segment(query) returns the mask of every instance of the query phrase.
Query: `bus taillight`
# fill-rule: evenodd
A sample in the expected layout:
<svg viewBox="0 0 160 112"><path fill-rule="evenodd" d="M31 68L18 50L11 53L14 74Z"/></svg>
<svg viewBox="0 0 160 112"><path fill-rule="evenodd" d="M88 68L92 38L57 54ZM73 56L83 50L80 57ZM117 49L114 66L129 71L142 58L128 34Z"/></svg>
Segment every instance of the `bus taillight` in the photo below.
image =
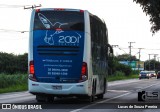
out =
<svg viewBox="0 0 160 112"><path fill-rule="evenodd" d="M54 8L54 10L59 11L64 11L64 8Z"/></svg>
<svg viewBox="0 0 160 112"><path fill-rule="evenodd" d="M36 12L40 12L40 9L36 9Z"/></svg>
<svg viewBox="0 0 160 112"><path fill-rule="evenodd" d="M29 66L29 79L36 81L34 68L34 61L30 61Z"/></svg>
<svg viewBox="0 0 160 112"><path fill-rule="evenodd" d="M80 10L81 13L84 13L84 10Z"/></svg>
<svg viewBox="0 0 160 112"><path fill-rule="evenodd" d="M87 71L88 73L87 67L87 63L85 62L83 62L81 72L80 82L88 80L87 79L87 75L88 77Z"/></svg>
<svg viewBox="0 0 160 112"><path fill-rule="evenodd" d="M28 73L33 74L34 74L34 62L32 61L31 60L29 64L30 68L29 70L31 71Z"/></svg>

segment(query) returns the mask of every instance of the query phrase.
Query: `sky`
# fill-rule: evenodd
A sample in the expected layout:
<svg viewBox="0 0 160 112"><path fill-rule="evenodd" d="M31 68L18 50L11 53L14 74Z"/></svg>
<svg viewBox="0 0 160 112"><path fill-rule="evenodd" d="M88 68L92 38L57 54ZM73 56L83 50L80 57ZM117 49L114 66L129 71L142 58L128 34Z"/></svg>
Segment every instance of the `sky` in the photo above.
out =
<svg viewBox="0 0 160 112"><path fill-rule="evenodd" d="M41 4L43 6L40 8L70 8L86 10L99 17L104 20L108 28L109 38L109 43L112 45L118 45L119 47L114 48L114 55L120 55L125 53L129 53L129 47L128 49L129 43L127 42L134 42L132 46L131 54L136 56L138 59L138 52L139 52L138 48L145 48L141 50L141 60L144 61L149 59L149 54L157 54L157 61L160 56L160 32L156 33L153 37L150 31L151 26L149 22L149 18L142 10L140 6L131 0L91 0L93 1L87 0L49 0L45 1L39 0L0 0L0 15L1 13L0 20L0 52L4 52L16 54L22 54L28 52L28 46L29 32L22 33L18 31L29 31L30 19L31 13L31 9L25 9L24 11L24 6L37 5ZM151 55L151 59L154 57Z"/></svg>

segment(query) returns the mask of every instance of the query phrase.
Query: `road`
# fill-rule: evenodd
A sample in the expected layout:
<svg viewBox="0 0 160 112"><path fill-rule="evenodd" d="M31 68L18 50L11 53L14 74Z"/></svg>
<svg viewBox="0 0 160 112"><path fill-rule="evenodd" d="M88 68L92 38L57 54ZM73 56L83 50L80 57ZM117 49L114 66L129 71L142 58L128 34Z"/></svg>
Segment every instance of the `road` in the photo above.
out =
<svg viewBox="0 0 160 112"><path fill-rule="evenodd" d="M40 112L67 112L100 112L98 111L105 112L136 112L142 111L145 112L151 112L149 111L155 112L159 112L160 110L160 99L156 100L144 101L146 102L142 103L138 100L138 92L140 92L143 90L147 92L159 92L158 94L160 97L160 80L156 79L157 78L154 78L150 79L146 79L140 80L136 79L119 81L109 82L108 85L108 89L105 95L103 100L98 100L97 98L95 102L90 104L86 102L76 98L57 98L54 103L49 104L48 103L46 107L46 104L42 105L42 109L44 107L49 109L35 110L2 110L1 108L0 112L15 112L19 111L28 112L32 111L33 112L37 111ZM33 103L37 105L41 105L42 104L36 102L35 97L26 91L27 92L18 92L12 93L0 94L0 103L13 103L28 104ZM137 109L125 109L130 107L129 106L134 106L132 107ZM149 109L143 108L143 106L150 106ZM151 108L156 108L157 105L159 109L153 109ZM139 109L140 105L142 107Z"/></svg>

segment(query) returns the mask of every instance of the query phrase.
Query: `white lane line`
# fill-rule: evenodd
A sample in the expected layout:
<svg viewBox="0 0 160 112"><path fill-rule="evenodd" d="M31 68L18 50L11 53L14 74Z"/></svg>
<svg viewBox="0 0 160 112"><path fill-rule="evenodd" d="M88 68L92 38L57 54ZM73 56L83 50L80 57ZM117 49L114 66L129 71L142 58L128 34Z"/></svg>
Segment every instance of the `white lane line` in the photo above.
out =
<svg viewBox="0 0 160 112"><path fill-rule="evenodd" d="M160 82L156 83L145 87L143 88L142 88L135 90L138 92L144 89L149 88L155 85L159 85Z"/></svg>
<svg viewBox="0 0 160 112"><path fill-rule="evenodd" d="M25 96L33 96L30 94L24 94L22 95L18 94L14 94L16 95L12 95L0 96L1 97L3 98L0 98L0 100L5 99L13 98Z"/></svg>
<svg viewBox="0 0 160 112"><path fill-rule="evenodd" d="M88 105L81 108L70 111L71 112L78 112L82 110L90 107L96 105L100 103L102 103L112 100L125 96L131 94L131 92L130 92L123 94L112 98L101 101L97 102L93 104Z"/></svg>
<svg viewBox="0 0 160 112"><path fill-rule="evenodd" d="M94 106L101 103L108 102L108 101L116 99L130 94L133 92L127 92L127 93L120 95L117 96L112 98L101 101L97 102L93 104L88 105L81 108L70 111L71 112L78 112L83 110L84 109L88 108L92 106ZM160 83L155 83L157 84L153 84L140 89L135 90L137 91L141 91L140 90L148 88L158 84Z"/></svg>
<svg viewBox="0 0 160 112"><path fill-rule="evenodd" d="M133 83L141 81L142 80L135 79L131 79L133 80L126 80L116 81L108 82L108 86L115 86L120 84L124 84Z"/></svg>
<svg viewBox="0 0 160 112"><path fill-rule="evenodd" d="M122 90L107 90L107 92L112 92L119 93L128 92L130 91Z"/></svg>

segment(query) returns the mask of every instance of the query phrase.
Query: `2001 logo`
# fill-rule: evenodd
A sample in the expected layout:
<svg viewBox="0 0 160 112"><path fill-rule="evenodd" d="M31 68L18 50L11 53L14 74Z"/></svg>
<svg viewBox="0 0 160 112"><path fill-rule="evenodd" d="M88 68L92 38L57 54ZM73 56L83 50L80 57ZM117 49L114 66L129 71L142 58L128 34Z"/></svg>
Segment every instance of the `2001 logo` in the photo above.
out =
<svg viewBox="0 0 160 112"><path fill-rule="evenodd" d="M50 45L54 45L54 41L56 39L54 39L55 37L59 39L58 42L61 44L79 44L81 36L79 33L75 32L73 32L66 36L63 36L63 34L65 35L67 34L63 32L66 32L62 30L61 27L61 26L66 25L69 23L64 23L56 22L53 24L49 21L50 20L46 18L43 14L39 13L38 14L39 18L42 23L46 29L51 29L49 28L53 27L57 26L58 27L56 31L53 33L49 32L49 30L46 31L46 34L44 38L44 42L49 44Z"/></svg>
<svg viewBox="0 0 160 112"><path fill-rule="evenodd" d="M78 37L74 36L59 36L59 43L63 43L61 44L66 43L79 44L79 41L81 37L78 33L79 36Z"/></svg>

